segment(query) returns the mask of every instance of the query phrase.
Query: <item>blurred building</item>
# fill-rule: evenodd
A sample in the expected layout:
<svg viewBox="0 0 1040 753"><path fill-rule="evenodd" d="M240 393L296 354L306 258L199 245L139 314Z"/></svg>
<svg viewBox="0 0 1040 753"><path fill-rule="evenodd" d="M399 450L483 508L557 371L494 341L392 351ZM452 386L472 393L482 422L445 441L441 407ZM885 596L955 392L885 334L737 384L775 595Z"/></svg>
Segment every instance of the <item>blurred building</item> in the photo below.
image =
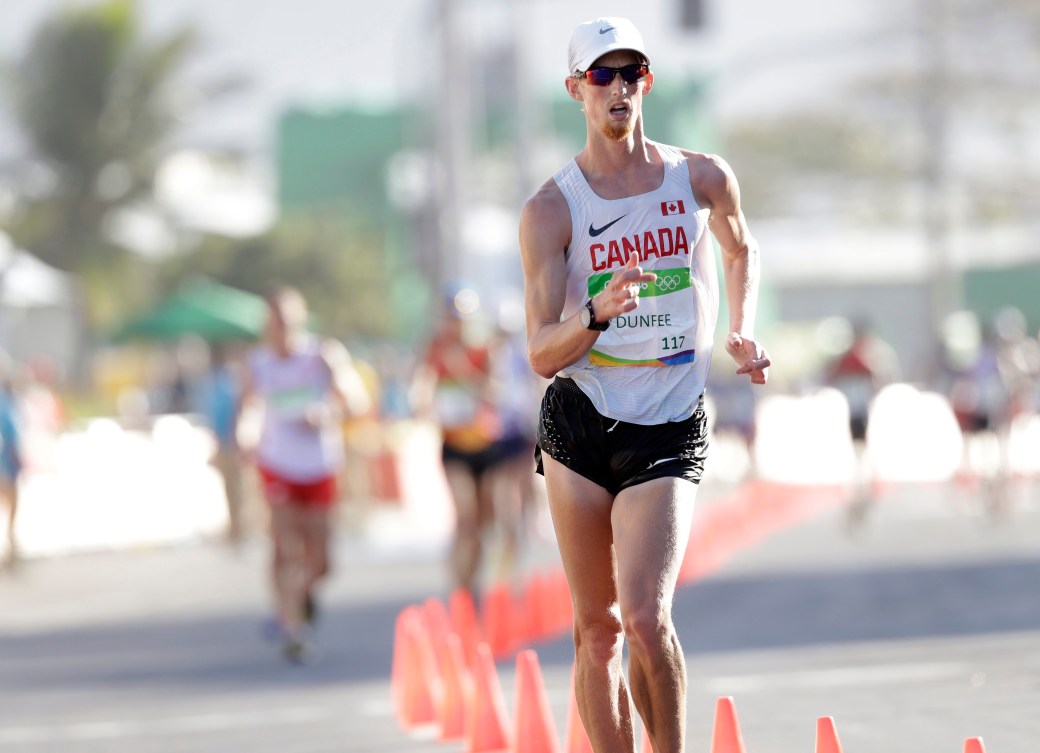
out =
<svg viewBox="0 0 1040 753"><path fill-rule="evenodd" d="M63 374L68 374L75 362L80 344L79 313L77 303L77 289L73 280L66 274L44 263L27 252L14 246L4 233L0 230L0 350L17 363L24 364L34 357L43 356L59 367Z"/></svg>
<svg viewBox="0 0 1040 753"><path fill-rule="evenodd" d="M1024 212L1039 180L1027 168L1040 162L1035 96L1013 101L1014 88L1035 79L1025 20L1040 18L1020 2L1018 22L1010 4L924 0L911 4L862 0L651 0L638 4L604 0L593 8L584 0L396 0L393 4L331 3L320 0L275 3L139 0L140 11L152 29L195 22L204 43L195 70L200 81L213 70L239 72L249 85L186 122L179 148L232 150L271 168L279 213L296 215L353 212L374 228L372 254L382 263L391 305L415 328L422 328L432 288L459 275L481 282L488 307L514 296L521 282L515 232L521 200L582 145L584 121L563 88L567 39L574 25L594 13L632 17L652 49L657 86L646 102L651 137L725 155L740 176L752 228L761 243L768 287L764 318L809 323L834 315L869 318L896 348L908 377L926 370L941 309L962 305L986 313L999 303L1021 307L1035 332L1040 320L1028 280L1037 274L1036 213ZM16 50L29 26L63 0L10 0L0 46ZM891 159L887 175L857 174L864 163L824 164L834 148ZM756 153L737 141L752 126L761 126L762 148ZM997 125L1020 122L1020 135L1007 140ZM875 127L884 140L860 143L866 126ZM834 126L832 142L817 139L820 125ZM975 87L979 76L1001 87ZM989 99L968 100L978 90Z"/></svg>

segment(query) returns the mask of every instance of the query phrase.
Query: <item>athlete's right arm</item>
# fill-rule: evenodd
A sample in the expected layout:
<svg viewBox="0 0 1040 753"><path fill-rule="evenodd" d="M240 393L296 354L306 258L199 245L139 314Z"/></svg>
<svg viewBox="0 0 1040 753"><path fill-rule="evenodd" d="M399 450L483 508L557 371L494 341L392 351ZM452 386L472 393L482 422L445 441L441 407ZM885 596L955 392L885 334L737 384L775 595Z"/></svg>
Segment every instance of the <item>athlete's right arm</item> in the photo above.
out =
<svg viewBox="0 0 1040 753"><path fill-rule="evenodd" d="M528 357L534 372L550 380L562 369L576 361L591 348L600 333L584 328L576 315L560 321L565 302L567 286L566 250L570 242L571 230L570 215L566 200L551 178L525 204L521 211L519 237L524 277Z"/></svg>
<svg viewBox="0 0 1040 753"><path fill-rule="evenodd" d="M535 373L550 380L561 370L577 361L591 348L600 332L585 328L576 314L560 321L566 299L567 273L565 253L571 241L571 222L569 208L554 180L550 179L525 204L521 212L519 238L524 273L528 358ZM655 279L653 273L644 273L638 265L638 254L632 254L628 264L615 272L605 289L593 298L593 307L597 321L605 321L638 307L637 289L632 285Z"/></svg>

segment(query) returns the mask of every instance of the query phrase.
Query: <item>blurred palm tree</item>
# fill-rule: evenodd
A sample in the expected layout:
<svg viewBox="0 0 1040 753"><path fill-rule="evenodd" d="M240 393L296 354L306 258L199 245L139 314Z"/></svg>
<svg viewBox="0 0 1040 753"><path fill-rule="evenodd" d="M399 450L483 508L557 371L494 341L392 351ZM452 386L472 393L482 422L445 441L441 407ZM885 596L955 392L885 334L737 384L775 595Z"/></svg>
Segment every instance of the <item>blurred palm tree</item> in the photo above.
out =
<svg viewBox="0 0 1040 753"><path fill-rule="evenodd" d="M133 0L105 0L95 5L65 7L39 26L24 57L12 66L9 87L15 116L32 152L25 168L34 190L23 194L21 207L9 229L13 238L48 263L78 276L84 285L92 318L110 318L113 301L142 287L124 284L132 269L132 255L112 241L105 231L115 212L149 194L157 162L182 113L177 100L176 78L192 51L196 37L193 28L183 27L166 36L144 39Z"/></svg>
<svg viewBox="0 0 1040 753"><path fill-rule="evenodd" d="M1035 162L1021 157L1035 149L1035 109L1040 87L1040 5L1033 0L922 0L892 7L891 19L863 39L867 45L887 52L873 71L851 82L845 94L812 109L788 112L782 117L739 124L726 134L727 155L742 176L747 203L766 216L840 216L867 224L914 223L922 211L921 187L938 181L960 193L965 222L988 224L1034 217L1040 208L1040 175Z"/></svg>

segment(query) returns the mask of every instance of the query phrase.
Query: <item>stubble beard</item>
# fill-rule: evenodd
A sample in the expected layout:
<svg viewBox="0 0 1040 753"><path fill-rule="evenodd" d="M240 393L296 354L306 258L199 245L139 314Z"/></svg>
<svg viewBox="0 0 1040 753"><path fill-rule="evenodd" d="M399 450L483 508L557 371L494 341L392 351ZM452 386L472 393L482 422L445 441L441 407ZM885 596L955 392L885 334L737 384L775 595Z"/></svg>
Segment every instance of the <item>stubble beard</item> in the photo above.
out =
<svg viewBox="0 0 1040 753"><path fill-rule="evenodd" d="M601 133L607 138L615 142L623 142L629 139L632 135L634 131L634 118L630 117L623 121L608 121L602 126Z"/></svg>

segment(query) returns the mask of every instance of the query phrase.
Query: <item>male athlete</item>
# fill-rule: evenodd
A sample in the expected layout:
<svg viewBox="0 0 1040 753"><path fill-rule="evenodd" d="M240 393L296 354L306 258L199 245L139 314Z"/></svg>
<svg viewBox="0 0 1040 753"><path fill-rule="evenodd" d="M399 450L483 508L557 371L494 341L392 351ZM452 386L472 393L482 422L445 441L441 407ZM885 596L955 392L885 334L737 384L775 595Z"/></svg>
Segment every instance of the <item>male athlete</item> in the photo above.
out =
<svg viewBox="0 0 1040 753"><path fill-rule="evenodd" d="M280 287L267 297L268 317L264 342L250 354L242 398L244 405L262 405L263 427L255 453L264 495L270 510L272 591L286 659L298 663L309 661L313 655L305 639L306 629L316 616L315 590L331 571L329 547L335 506L339 497L337 479L344 457L341 422L350 416L364 414L369 408L369 397L346 349L336 340L318 338L308 332L307 302L296 288Z"/></svg>
<svg viewBox="0 0 1040 753"><path fill-rule="evenodd" d="M546 480L552 516L574 604L575 686L579 714L596 752L635 751L629 689L656 753L679 753L685 746L686 663L671 620L673 593L690 530L695 494L706 456L708 432L702 397L710 361L718 310L718 284L710 229L721 248L729 312L727 351L754 384L765 384L770 360L753 335L759 275L758 249L741 212L736 178L720 158L654 142L645 137L641 103L655 83L641 35L629 20L601 18L577 26L570 40L566 89L585 111L588 138L582 151L529 198L521 212L520 241L524 269L529 358L536 373L554 380L543 398L536 457ZM628 679L623 676L622 647L628 640Z"/></svg>

